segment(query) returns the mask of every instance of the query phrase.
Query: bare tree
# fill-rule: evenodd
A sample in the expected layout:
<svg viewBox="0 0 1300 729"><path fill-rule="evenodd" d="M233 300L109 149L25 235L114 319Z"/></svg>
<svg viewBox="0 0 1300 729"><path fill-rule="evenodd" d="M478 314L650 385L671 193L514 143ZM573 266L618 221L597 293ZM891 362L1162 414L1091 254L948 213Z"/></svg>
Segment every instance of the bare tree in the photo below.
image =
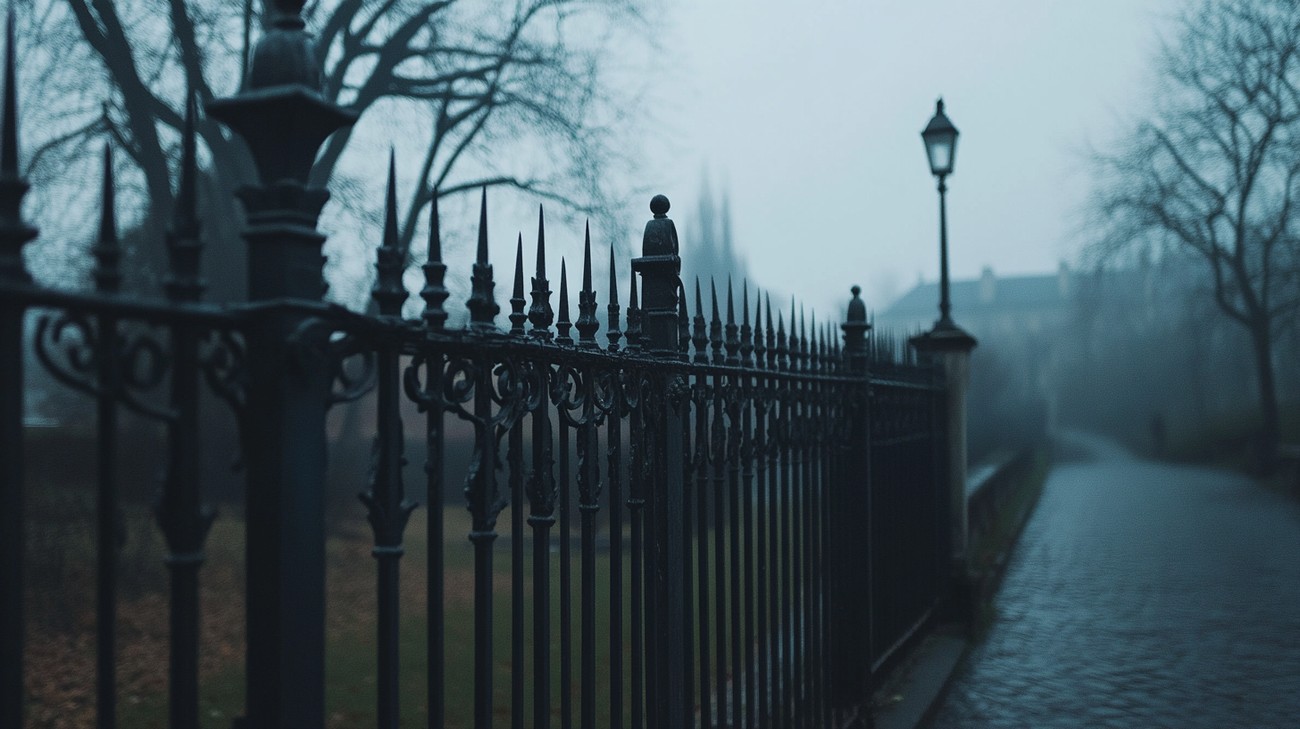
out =
<svg viewBox="0 0 1300 729"><path fill-rule="evenodd" d="M1265 469L1273 463L1280 431L1274 367L1274 338L1296 316L1300 248L1294 215L1300 188L1300 6L1292 0L1204 0L1181 16L1177 40L1165 46L1159 60L1160 84L1154 91L1155 112L1135 127L1122 153L1102 158L1097 197L1098 207L1108 224L1096 251L1107 257L1137 248L1169 255L1185 255L1201 263L1218 309L1247 331L1253 348L1261 422L1259 460Z"/></svg>
<svg viewBox="0 0 1300 729"><path fill-rule="evenodd" d="M410 255L422 209L434 198L492 186L509 186L587 213L604 205L603 166L615 156L614 136L630 109L605 79L603 45L611 28L639 18L635 0L516 0L504 3L487 0L313 0L304 13L324 67L324 96L364 115L357 125L333 135L317 160L310 181L322 186L335 176L353 140L378 127L400 138L416 180L405 202L399 237ZM99 80L86 69L44 78L46 84L64 85L65 98L78 99L56 110L60 120L34 154L35 164L59 167L84 149L86 138L111 132L138 172L139 201L148 208L141 220L139 265L162 260L161 251L146 249L161 238L172 203L169 168L178 140L184 94L191 87L201 102L235 92L247 68L256 14L252 1L185 0L50 0L36 3L28 24L53 54L91 52L103 70ZM230 135L214 122L203 122L198 130L208 150L206 209L207 236L223 243L209 270L219 297L235 295L243 285L236 237L242 219L230 191L253 176L250 164ZM348 185L339 185L335 195L348 203ZM67 71L67 65L54 58L49 68ZM376 190L367 190L366 201L380 199ZM70 84L81 93L66 94Z"/></svg>

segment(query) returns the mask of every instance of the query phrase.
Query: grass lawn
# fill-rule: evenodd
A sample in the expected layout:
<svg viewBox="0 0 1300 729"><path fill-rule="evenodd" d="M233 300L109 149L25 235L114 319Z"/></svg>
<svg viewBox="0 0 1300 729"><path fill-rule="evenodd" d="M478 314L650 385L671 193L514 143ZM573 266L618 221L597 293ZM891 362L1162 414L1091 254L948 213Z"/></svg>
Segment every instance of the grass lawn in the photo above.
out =
<svg viewBox="0 0 1300 729"><path fill-rule="evenodd" d="M68 606L66 619L39 615L29 630L29 715L33 727L87 726L94 712L93 564L88 538L86 543L60 558L65 562L59 585L41 584L32 588L32 607L56 603ZM329 727L354 727L374 724L376 687L374 566L368 527L361 520L328 543L327 712ZM166 727L167 602L162 544L142 509L127 517L134 546L125 551L123 573L143 572L119 598L119 717L121 726L146 729ZM211 535L204 573L201 715L205 727L227 729L243 707L243 646L242 521L225 515ZM473 686L473 550L466 537L469 515L451 506L446 510L446 727L471 727ZM402 561L402 627L401 632L402 726L426 726L426 661L425 576L427 542L423 515L417 512L407 533L407 554ZM502 537L494 550L494 709L500 720L509 722L511 694L511 564L509 540ZM597 722L609 724L609 557L598 555L595 616L596 628ZM560 714L559 547L551 554L552 598L552 712ZM579 707L580 567L576 543L572 553L572 694L575 717ZM525 667L532 677L531 539L525 551ZM624 703L630 697L630 627L624 620ZM630 565L625 558L624 613L629 603ZM525 712L532 719L532 680L526 681ZM498 528L509 531L508 509Z"/></svg>

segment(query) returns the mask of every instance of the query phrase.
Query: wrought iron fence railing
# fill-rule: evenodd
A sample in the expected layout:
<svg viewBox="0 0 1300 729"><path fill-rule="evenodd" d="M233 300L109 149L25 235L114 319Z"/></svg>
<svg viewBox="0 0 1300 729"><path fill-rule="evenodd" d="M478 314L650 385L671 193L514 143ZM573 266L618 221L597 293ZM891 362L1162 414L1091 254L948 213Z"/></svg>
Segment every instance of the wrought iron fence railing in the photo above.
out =
<svg viewBox="0 0 1300 729"><path fill-rule="evenodd" d="M241 727L324 727L326 413L331 405L374 391L374 443L370 480L360 497L373 532L377 725L396 728L402 703L400 570L405 531L416 509L402 477L406 459L425 461L427 724L439 728L460 704L480 729L507 715L513 727L829 727L864 720L870 675L929 614L944 592L948 556L943 388L935 370L870 344L865 309L855 287L841 336L792 307L788 313L743 285L688 292L679 279L678 241L666 198L657 196L621 307L617 260L611 250L602 334L588 236L573 319L563 261L554 308L540 221L533 274L526 289L522 238L518 243L506 327L498 329L484 199L466 328L449 330L436 198L419 317L407 318L390 173L386 222L376 259L373 316L323 303L318 215L328 193L306 186L306 169L319 142L350 117L324 104L304 83L251 84L243 94L206 107L250 142L263 182L240 193L249 213L249 303L204 304L199 266L202 237L195 208L194 101L190 102L164 295L153 299L119 290L123 251L117 240L110 161L106 158L101 231L93 247L95 292L65 292L34 284L23 265L22 245L37 235L21 218L12 42L9 42L0 146L0 539L0 727L21 727L24 701L24 346L60 381L92 398L96 412L97 696L100 727L116 723L117 417L123 407L163 424L167 443L156 515L170 554L169 727L199 727L200 579L212 513L199 490L202 387L217 392L237 416L246 480L246 691ZM448 628L449 523L441 496L451 481L462 482L468 508L472 623L467 635ZM472 672L472 696L447 696L448 676ZM448 448L471 451L463 474L447 467ZM411 427L421 428L424 453L404 453ZM465 664L448 657L451 642L472 642ZM302 34L279 16L280 48ZM455 421L468 425L469 440L448 437ZM417 422L401 414L408 400L423 414ZM279 51L269 47L256 62L274 65Z"/></svg>

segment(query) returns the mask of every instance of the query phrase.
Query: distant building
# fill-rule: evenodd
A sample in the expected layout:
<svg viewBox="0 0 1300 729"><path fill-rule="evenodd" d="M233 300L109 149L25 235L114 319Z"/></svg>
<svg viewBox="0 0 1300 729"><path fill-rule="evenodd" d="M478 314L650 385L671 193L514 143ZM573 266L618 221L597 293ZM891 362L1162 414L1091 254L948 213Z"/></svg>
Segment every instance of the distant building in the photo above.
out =
<svg viewBox="0 0 1300 729"><path fill-rule="evenodd" d="M724 191L721 195L720 205L716 204L710 183L705 175L701 185L701 193L694 221L682 227L681 241L682 279L689 289L693 286L694 280L698 275L707 295L710 278L717 282L720 290L724 290L729 275L738 287L748 274L746 264L736 249L733 238L729 195Z"/></svg>
<svg viewBox="0 0 1300 729"><path fill-rule="evenodd" d="M1073 297L1078 285L1077 277L1063 262L1057 273L998 277L986 265L978 279L950 281L950 294L953 320L979 340L1012 338L1021 339L1028 335L1056 330L1067 323L1074 314ZM908 333L929 329L938 317L939 287L937 282L921 282L876 316L876 325L885 329Z"/></svg>

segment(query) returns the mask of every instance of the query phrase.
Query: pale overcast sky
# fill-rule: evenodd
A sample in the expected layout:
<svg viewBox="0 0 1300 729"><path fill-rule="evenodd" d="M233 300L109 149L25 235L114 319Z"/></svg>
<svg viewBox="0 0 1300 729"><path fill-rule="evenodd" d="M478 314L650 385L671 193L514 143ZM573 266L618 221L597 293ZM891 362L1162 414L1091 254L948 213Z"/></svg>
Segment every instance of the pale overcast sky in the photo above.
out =
<svg viewBox="0 0 1300 729"><path fill-rule="evenodd" d="M961 135L949 195L951 270L954 278L975 277L986 264L1003 274L1054 271L1062 258L1073 259L1081 241L1079 212L1089 190L1087 149L1104 145L1127 120L1140 116L1161 34L1180 5L1176 0L807 0L798 4L768 0L675 0L661 11L662 85L655 83L656 110L666 134L649 136L650 169L638 177L671 196L683 246L692 244L691 215L705 165L716 187L725 181L730 191L736 238L759 285L801 297L819 310L840 309L850 283L861 283L873 307L913 286L920 274L933 281L938 273L937 196L919 135L941 94Z"/></svg>

